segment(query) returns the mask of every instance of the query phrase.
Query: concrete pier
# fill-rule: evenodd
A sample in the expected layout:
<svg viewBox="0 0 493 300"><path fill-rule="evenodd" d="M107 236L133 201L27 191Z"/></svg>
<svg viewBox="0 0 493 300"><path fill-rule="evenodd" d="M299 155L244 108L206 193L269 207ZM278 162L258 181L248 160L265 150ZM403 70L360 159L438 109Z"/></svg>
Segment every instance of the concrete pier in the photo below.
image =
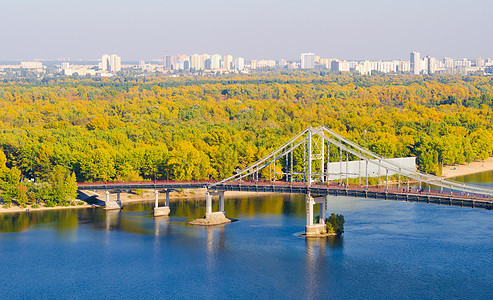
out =
<svg viewBox="0 0 493 300"><path fill-rule="evenodd" d="M170 214L170 208L166 206L162 207L155 207L154 210L154 215L155 217L162 216L169 216Z"/></svg>
<svg viewBox="0 0 493 300"><path fill-rule="evenodd" d="M105 205L104 209L107 210L120 210L121 208L121 204L117 201L111 201L110 198L110 192L108 191L105 192L106 198Z"/></svg>
<svg viewBox="0 0 493 300"><path fill-rule="evenodd" d="M170 191L168 190L164 191L166 192L166 206L162 207L159 207L159 191L157 190L154 191L155 195L155 196L154 217L163 216L169 216L170 214L169 199L169 195Z"/></svg>
<svg viewBox="0 0 493 300"><path fill-rule="evenodd" d="M207 190L205 195L206 199L206 213L203 219L197 219L193 221L189 222L189 224L196 225L205 226L209 226L225 224L232 221L225 216L225 200L224 191L211 191ZM213 212L212 210L212 196L219 196L219 212Z"/></svg>
<svg viewBox="0 0 493 300"><path fill-rule="evenodd" d="M307 216L305 230L305 236L327 236L326 229L325 221L326 215L326 211L327 203L329 195L324 196L320 197L314 198L308 193L306 196L306 208ZM314 218L313 211L313 207L315 204L319 204L319 209L320 215L318 224L314 224L313 220Z"/></svg>

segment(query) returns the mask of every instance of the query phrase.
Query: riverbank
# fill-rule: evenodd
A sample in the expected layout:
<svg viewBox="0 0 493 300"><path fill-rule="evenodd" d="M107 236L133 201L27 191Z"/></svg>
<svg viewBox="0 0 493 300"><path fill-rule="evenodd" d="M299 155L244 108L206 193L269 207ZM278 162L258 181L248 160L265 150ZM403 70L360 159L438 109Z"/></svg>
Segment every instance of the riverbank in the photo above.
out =
<svg viewBox="0 0 493 300"><path fill-rule="evenodd" d="M483 161L474 161L468 164L460 165L447 165L443 166L442 177L446 178L450 178L489 171L493 171L493 157L490 157ZM58 210L63 209L70 209L89 208L94 206L85 202L84 203L86 204L74 206L65 206L47 207L41 206L37 208L33 208L30 204L25 208L18 206L12 206L8 208L0 207L0 213L14 213L30 211ZM206 189L185 189L185 190L170 193L170 199L175 200L205 200L205 195ZM122 203L142 202L155 200L155 196L153 191L144 191L140 194L134 193L120 193L120 199ZM100 200L100 204L105 202L106 196L104 192L97 192L85 191L86 196L83 200L92 196ZM249 196L255 193L249 192L245 192L229 191L225 193L225 198ZM160 194L159 198L161 202L165 199L165 194ZM115 194L110 195L111 200L116 200ZM262 193L264 196L270 193Z"/></svg>
<svg viewBox="0 0 493 300"><path fill-rule="evenodd" d="M37 208L33 208L31 205L27 205L25 208L18 206L12 205L12 206L8 208L0 207L0 214L3 213L13 213L24 212L41 211L54 210L69 209L73 209L90 208L94 206L89 204L85 203L87 204L72 206L63 206L47 207L41 206Z"/></svg>
<svg viewBox="0 0 493 300"><path fill-rule="evenodd" d="M483 161L474 161L468 164L460 165L444 165L442 171L442 177L449 178L468 175L483 172L489 171L493 171L493 157L489 157L489 158Z"/></svg>
<svg viewBox="0 0 493 300"><path fill-rule="evenodd" d="M106 198L105 192L101 191L97 192L87 191L83 191L85 192L80 194L78 200L84 202L84 205L68 206L63 206L47 207L41 206L37 208L32 208L32 206L28 205L24 208L19 206L13 205L7 209L0 206L0 214L5 213L13 213L52 210L71 209L98 207L102 207ZM205 201L205 195L206 189L185 189L181 191L170 193L170 200L187 200L194 201L201 200ZM145 190L141 194L133 193L120 193L120 200L123 204L135 202L144 202L155 201L155 196L154 191L148 190L150 191ZM249 192L229 191L225 193L225 198L250 196L256 193ZM83 200L95 197L97 205L89 204ZM159 195L159 200L163 202L166 198L164 193ZM110 198L111 201L116 201L116 195L111 193ZM270 193L262 193L264 196ZM94 199L90 202L94 204Z"/></svg>

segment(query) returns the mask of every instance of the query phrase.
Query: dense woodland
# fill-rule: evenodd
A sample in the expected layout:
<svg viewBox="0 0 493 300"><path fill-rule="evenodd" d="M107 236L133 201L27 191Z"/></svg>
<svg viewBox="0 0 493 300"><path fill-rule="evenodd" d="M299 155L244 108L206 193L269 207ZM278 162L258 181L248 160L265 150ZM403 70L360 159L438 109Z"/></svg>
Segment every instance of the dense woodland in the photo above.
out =
<svg viewBox="0 0 493 300"><path fill-rule="evenodd" d="M2 197L7 203L13 200L21 204L36 201L62 204L73 199L75 181L159 180L191 180L224 178L262 157L306 127L325 125L363 146L363 131L367 129L367 147L386 157L416 156L419 168L426 172L440 174L442 164L460 164L489 157L493 148L492 114L493 77L348 76L309 72L289 73L272 73L261 75L236 75L207 78L184 77L180 78L151 77L145 78L78 79L74 78L0 82L0 170ZM302 159L299 152L295 159Z"/></svg>

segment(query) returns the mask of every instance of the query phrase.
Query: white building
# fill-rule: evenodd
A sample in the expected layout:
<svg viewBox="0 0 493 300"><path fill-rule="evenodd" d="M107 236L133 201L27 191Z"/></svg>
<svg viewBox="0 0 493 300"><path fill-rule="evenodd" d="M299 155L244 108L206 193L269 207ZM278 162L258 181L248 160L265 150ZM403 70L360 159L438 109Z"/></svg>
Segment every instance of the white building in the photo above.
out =
<svg viewBox="0 0 493 300"><path fill-rule="evenodd" d="M412 74L417 75L419 75L421 72L421 64L420 53L418 52L411 52L410 57L410 61Z"/></svg>
<svg viewBox="0 0 493 300"><path fill-rule="evenodd" d="M256 67L259 68L275 68L276 64L275 60L258 60L256 64Z"/></svg>
<svg viewBox="0 0 493 300"><path fill-rule="evenodd" d="M201 55L197 54L193 54L191 57L190 61L190 65L191 69L198 70L202 70L204 69L204 65L202 59L201 60Z"/></svg>
<svg viewBox="0 0 493 300"><path fill-rule="evenodd" d="M437 62L436 58L429 56L427 56L425 60L426 66L425 71L426 69L427 74L431 75L432 74L436 73L437 69Z"/></svg>
<svg viewBox="0 0 493 300"><path fill-rule="evenodd" d="M106 54L105 53L102 57L99 68L104 71L113 72L119 72L121 69L121 58L115 54L110 55Z"/></svg>
<svg viewBox="0 0 493 300"><path fill-rule="evenodd" d="M331 63L331 70L337 72L349 72L350 70L350 66L349 62L345 61L337 60L333 60Z"/></svg>
<svg viewBox="0 0 493 300"><path fill-rule="evenodd" d="M234 66L235 64L235 69L239 71L243 71L245 67L244 58L240 57L237 57L235 60Z"/></svg>
<svg viewBox="0 0 493 300"><path fill-rule="evenodd" d="M225 55L223 58L223 68L229 70L232 68L233 62L233 56L231 55Z"/></svg>
<svg viewBox="0 0 493 300"><path fill-rule="evenodd" d="M22 61L21 64L21 68L24 69L42 69L43 67L42 62L36 61Z"/></svg>
<svg viewBox="0 0 493 300"><path fill-rule="evenodd" d="M217 54L215 54L211 56L211 69L217 69L221 68L221 55Z"/></svg>
<svg viewBox="0 0 493 300"><path fill-rule="evenodd" d="M304 69L314 69L315 60L315 56L314 53L302 53L301 56L301 68Z"/></svg>

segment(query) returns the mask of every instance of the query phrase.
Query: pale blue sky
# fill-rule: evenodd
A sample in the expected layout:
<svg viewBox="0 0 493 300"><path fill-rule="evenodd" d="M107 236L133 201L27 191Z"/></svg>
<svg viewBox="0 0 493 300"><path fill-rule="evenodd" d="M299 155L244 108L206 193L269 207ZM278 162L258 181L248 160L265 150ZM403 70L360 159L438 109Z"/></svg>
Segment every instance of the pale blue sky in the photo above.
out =
<svg viewBox="0 0 493 300"><path fill-rule="evenodd" d="M177 1L139 0L0 0L0 60L8 60L64 57L90 59L96 59L104 53L117 53L125 60L161 58L166 54L220 53L248 58L285 59L298 59L301 52L313 52L323 57L336 57L344 59L408 59L409 52L414 50L440 58L446 56L458 58L493 57L493 44L491 18L493 11L493 0L470 0L466 1L448 0L285 0L251 0L247 1L221 0L181 0Z"/></svg>

